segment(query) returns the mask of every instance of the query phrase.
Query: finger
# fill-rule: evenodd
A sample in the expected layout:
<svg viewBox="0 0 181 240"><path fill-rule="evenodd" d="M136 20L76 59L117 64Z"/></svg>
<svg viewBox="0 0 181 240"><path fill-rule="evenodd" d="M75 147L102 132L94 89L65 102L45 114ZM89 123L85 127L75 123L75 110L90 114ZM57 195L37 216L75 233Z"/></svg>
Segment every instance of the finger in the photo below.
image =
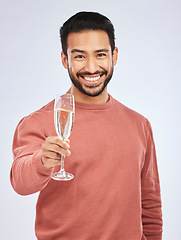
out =
<svg viewBox="0 0 181 240"><path fill-rule="evenodd" d="M48 158L46 159L42 159L42 162L44 166L49 168L54 167L60 165L61 165L61 161L60 160L50 159L52 158Z"/></svg>
<svg viewBox="0 0 181 240"><path fill-rule="evenodd" d="M67 142L70 146L70 141L71 140L67 139L64 141Z"/></svg>
<svg viewBox="0 0 181 240"><path fill-rule="evenodd" d="M49 159L60 161L61 157L62 156L58 153L53 152L49 151L47 151L47 152L42 154L42 157L47 158L51 158Z"/></svg>
<svg viewBox="0 0 181 240"><path fill-rule="evenodd" d="M62 140L58 137L53 137L49 139L49 142L53 144L55 144L65 149L69 149L70 148L70 144L69 146L68 142Z"/></svg>
<svg viewBox="0 0 181 240"><path fill-rule="evenodd" d="M52 144L48 146L45 150L46 153L48 154L49 151L49 154L53 153L66 156L70 156L71 152L69 151L71 150L65 149L55 144Z"/></svg>

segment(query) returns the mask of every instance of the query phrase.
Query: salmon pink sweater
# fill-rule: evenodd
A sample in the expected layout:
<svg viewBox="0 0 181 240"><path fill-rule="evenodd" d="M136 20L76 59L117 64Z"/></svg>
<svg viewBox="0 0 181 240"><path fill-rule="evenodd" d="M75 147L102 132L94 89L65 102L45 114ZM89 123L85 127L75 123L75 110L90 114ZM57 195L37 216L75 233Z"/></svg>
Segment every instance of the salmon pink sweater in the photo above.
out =
<svg viewBox="0 0 181 240"><path fill-rule="evenodd" d="M66 171L74 174L75 178L67 182L63 182L52 180L50 176L53 171L58 171L61 167L47 168L41 163L41 146L47 137L56 135L54 126L53 101L37 111L22 119L18 125L14 137L13 148L14 160L11 171L11 183L16 192L22 195L32 194L40 191L37 203L36 212L35 232L38 240L153 240L162 240L162 219L160 189L155 150L151 127L147 119L134 111L126 107L114 99L110 95L110 99L106 104L94 105L76 103L74 126L70 138L70 144L71 156L65 158L65 167Z"/></svg>

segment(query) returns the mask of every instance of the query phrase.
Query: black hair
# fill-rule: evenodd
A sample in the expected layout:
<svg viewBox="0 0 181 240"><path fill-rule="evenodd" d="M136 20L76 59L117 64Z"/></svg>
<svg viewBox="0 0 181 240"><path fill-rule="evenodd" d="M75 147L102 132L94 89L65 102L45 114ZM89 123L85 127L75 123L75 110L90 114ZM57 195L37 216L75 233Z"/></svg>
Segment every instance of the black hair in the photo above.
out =
<svg viewBox="0 0 181 240"><path fill-rule="evenodd" d="M67 56L67 41L68 35L72 32L80 32L88 30L101 30L105 31L108 35L111 47L112 52L114 51L115 45L115 40L114 27L110 20L107 17L96 12L90 12L82 11L84 12L79 12L74 15L67 20L60 29L60 36L63 53Z"/></svg>

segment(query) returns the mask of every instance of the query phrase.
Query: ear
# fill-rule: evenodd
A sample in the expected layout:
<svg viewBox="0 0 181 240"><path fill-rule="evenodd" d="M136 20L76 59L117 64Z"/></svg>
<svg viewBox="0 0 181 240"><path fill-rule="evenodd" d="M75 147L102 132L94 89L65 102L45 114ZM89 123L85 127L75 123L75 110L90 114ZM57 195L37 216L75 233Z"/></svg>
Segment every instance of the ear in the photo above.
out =
<svg viewBox="0 0 181 240"><path fill-rule="evenodd" d="M63 52L62 50L61 55L62 63L65 69L68 69L68 60L66 56Z"/></svg>
<svg viewBox="0 0 181 240"><path fill-rule="evenodd" d="M115 47L113 53L113 65L115 66L117 62L118 56L118 49L119 48Z"/></svg>

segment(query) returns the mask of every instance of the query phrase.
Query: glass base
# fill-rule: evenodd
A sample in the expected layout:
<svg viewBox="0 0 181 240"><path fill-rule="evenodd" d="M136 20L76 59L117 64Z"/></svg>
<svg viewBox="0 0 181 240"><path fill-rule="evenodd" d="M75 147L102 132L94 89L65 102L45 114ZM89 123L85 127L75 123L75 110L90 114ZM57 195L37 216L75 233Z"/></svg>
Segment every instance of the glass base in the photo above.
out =
<svg viewBox="0 0 181 240"><path fill-rule="evenodd" d="M62 172L55 172L57 173L53 173L51 176L52 179L59 181L68 181L73 179L74 177L74 175L70 173Z"/></svg>

